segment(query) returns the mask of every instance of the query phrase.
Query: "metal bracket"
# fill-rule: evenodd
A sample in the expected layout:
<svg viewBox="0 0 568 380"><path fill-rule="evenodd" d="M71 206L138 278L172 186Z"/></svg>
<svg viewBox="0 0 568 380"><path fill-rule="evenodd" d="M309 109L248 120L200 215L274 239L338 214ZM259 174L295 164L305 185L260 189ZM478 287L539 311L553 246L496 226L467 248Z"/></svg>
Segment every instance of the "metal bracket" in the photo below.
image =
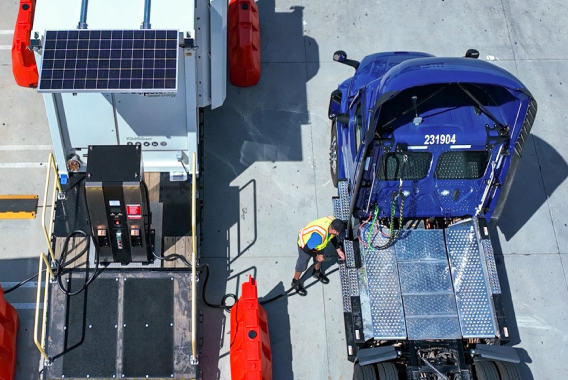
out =
<svg viewBox="0 0 568 380"><path fill-rule="evenodd" d="M520 359L518 355L516 350L512 347L506 346L490 345L482 344L477 344L475 349L470 349L470 354L474 356L478 355L486 359L498 360L506 362L516 363L520 363Z"/></svg>
<svg viewBox="0 0 568 380"><path fill-rule="evenodd" d="M190 358L190 364L195 366L199 365L199 361L196 356L191 355Z"/></svg>

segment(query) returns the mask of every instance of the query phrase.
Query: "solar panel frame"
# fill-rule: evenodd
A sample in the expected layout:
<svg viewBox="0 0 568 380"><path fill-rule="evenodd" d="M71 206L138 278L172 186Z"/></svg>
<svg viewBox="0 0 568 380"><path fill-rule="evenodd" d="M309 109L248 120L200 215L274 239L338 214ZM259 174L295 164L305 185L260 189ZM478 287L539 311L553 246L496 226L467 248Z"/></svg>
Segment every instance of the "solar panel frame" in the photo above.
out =
<svg viewBox="0 0 568 380"><path fill-rule="evenodd" d="M177 92L178 80L179 30L155 30L151 29L131 30L82 30L47 30L44 35L42 53L42 64L38 87L38 92L56 93L67 92L77 93L81 92L112 93L142 93Z"/></svg>

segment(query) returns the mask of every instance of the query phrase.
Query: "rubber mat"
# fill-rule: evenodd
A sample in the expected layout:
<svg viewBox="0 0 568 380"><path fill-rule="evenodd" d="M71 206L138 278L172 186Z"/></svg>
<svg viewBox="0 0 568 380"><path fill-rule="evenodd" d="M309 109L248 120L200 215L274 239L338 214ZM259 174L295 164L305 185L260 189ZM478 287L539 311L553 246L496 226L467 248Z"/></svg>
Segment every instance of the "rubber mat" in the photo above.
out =
<svg viewBox="0 0 568 380"><path fill-rule="evenodd" d="M124 334L123 357L123 372L125 377L130 378L135 377L140 378L147 377L170 377L173 373L173 334L174 302L173 298L174 282L169 277L164 279L143 279L129 278L124 284Z"/></svg>
<svg viewBox="0 0 568 380"><path fill-rule="evenodd" d="M159 201L163 203L163 236L183 236L191 233L191 184L189 181L183 182L171 182L169 179L169 173L161 173L160 178L160 186Z"/></svg>
<svg viewBox="0 0 568 380"><path fill-rule="evenodd" d="M118 300L118 282L113 278L97 278L91 284L86 291L68 298L68 314L67 312L65 347L72 350L63 356L63 375L67 377L84 378L88 377L111 378L116 372L117 340ZM71 279L70 283L72 292L78 290L84 283L84 278L76 277Z"/></svg>

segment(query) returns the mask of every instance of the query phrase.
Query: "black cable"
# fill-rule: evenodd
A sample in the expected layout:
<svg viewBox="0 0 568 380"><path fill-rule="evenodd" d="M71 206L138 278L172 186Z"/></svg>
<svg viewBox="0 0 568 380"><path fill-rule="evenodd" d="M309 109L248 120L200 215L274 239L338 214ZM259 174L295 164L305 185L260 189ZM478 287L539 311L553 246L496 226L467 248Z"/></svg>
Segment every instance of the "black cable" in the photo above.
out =
<svg viewBox="0 0 568 380"><path fill-rule="evenodd" d="M95 271L91 277L88 276L89 269L88 264L88 259L87 262L86 279L84 285L79 290L72 292L64 287L62 281L63 275L68 272L64 272L65 267L74 262L84 255L84 254L89 252L90 244L90 238L88 234L81 230L74 230L65 239L59 260L56 259L55 277L57 278L58 286L62 292L69 296L73 296L81 293L99 276L106 267L106 266L99 270L99 261L97 256L96 260ZM86 245L84 249L73 258L68 261L65 261L69 248L68 249L70 238L81 234L86 240Z"/></svg>
<svg viewBox="0 0 568 380"><path fill-rule="evenodd" d="M25 284L31 281L37 277L38 277L38 273L35 274L27 279L20 282L12 287L7 289L8 290L4 290L4 294L7 294L19 288ZM46 270L47 269L43 269L41 273L45 272Z"/></svg>
<svg viewBox="0 0 568 380"><path fill-rule="evenodd" d="M202 300L208 307L213 308L224 309L229 313L238 299L236 295L232 293L228 293L223 296L220 304L215 304L210 302L206 299L205 292L209 277L209 265L204 263L196 266L196 269L205 269L205 276L201 290L201 296ZM178 259L184 263L187 267L191 268L191 265L184 256L175 253L161 257L157 256L154 252L152 252L155 258L159 260L170 261ZM288 290L267 300L259 301L261 305L267 304L286 296L296 288L291 286ZM231 297L235 302L231 305L227 305L227 301ZM316 264L315 261L305 272L309 272Z"/></svg>

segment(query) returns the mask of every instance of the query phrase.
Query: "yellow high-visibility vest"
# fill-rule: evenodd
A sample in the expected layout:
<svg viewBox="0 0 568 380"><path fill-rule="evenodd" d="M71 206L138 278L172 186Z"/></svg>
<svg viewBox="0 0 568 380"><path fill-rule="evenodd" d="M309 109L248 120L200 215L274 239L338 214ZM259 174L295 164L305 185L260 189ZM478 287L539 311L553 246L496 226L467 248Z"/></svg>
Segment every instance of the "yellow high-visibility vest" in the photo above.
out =
<svg viewBox="0 0 568 380"><path fill-rule="evenodd" d="M322 239L322 243L314 248L319 251L324 249L329 242L334 236L333 234L329 233L329 227L332 221L336 219L333 215L321 218L317 219L311 222L299 231L298 243L299 247L303 249L307 243L312 233L316 233L320 235Z"/></svg>

